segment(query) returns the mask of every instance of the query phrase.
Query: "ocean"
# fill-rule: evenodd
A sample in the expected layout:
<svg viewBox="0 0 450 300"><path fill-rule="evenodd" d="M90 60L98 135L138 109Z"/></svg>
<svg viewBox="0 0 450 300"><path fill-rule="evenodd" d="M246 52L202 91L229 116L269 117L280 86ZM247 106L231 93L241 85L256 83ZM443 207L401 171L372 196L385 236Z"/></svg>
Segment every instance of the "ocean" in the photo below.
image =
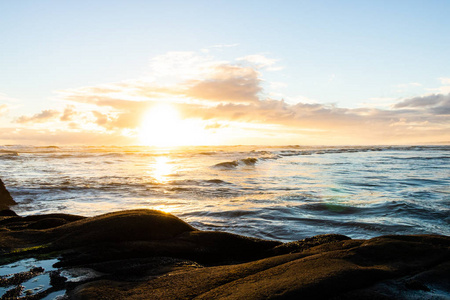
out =
<svg viewBox="0 0 450 300"><path fill-rule="evenodd" d="M295 146L274 147L252 146L191 147L165 149L146 147L42 147L12 145L0 147L0 177L18 204L12 208L21 216L48 213L66 213L90 216L120 210L142 208L161 210L175 215L199 229L225 231L254 237L284 241L293 241L319 234L334 233L343 234L353 238L367 238L390 234L421 234L430 233L450 235L450 146L373 146L317 147Z"/></svg>

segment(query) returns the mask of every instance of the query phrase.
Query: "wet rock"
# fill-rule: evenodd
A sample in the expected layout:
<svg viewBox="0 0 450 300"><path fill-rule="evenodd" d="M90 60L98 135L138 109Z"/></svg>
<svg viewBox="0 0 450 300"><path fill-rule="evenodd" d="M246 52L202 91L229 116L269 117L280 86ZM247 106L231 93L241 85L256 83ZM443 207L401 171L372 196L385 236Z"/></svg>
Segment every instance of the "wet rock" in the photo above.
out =
<svg viewBox="0 0 450 300"><path fill-rule="evenodd" d="M5 209L0 211L0 216L17 216L17 214L13 211L9 209Z"/></svg>
<svg viewBox="0 0 450 300"><path fill-rule="evenodd" d="M41 220L40 220L30 224L26 227L29 229L47 229L56 227L61 226L68 223L69 222L62 218L46 218Z"/></svg>
<svg viewBox="0 0 450 300"><path fill-rule="evenodd" d="M192 269L138 282L99 280L76 287L69 296L75 299L100 299L106 295L114 295L114 299L193 299L346 299L419 299L421 294L429 298L434 294L425 294L421 285L419 290L411 290L402 294L397 298L394 291L384 293L367 290L365 288L387 280L396 280L404 282L402 278L426 271L431 272L438 263L448 261L450 252L448 245L450 238L438 236L409 236L405 239L389 237L381 237L365 241L344 240L332 242L333 247L326 248L324 243L310 248L306 251L276 256L237 265L223 265ZM450 295L450 290L440 290L438 295ZM441 279L448 281L450 272ZM391 251L394 247L400 251Z"/></svg>
<svg viewBox="0 0 450 300"><path fill-rule="evenodd" d="M2 180L0 178L0 210L4 210L9 208L11 206L17 204L13 199L10 194L8 190L6 188Z"/></svg>
<svg viewBox="0 0 450 300"><path fill-rule="evenodd" d="M346 236L337 234L325 234L323 235L319 235L301 240L282 244L272 249L271 251L273 255L278 255L283 254L300 252L310 248L324 244L346 240L350 240L350 238Z"/></svg>
<svg viewBox="0 0 450 300"><path fill-rule="evenodd" d="M255 259L267 256L266 252L283 243L276 241L272 241L242 236L230 233L213 231L191 231L178 236L174 240L182 243L186 243L197 252L191 251L191 258L202 263L218 263L216 262L226 263L244 261Z"/></svg>
<svg viewBox="0 0 450 300"><path fill-rule="evenodd" d="M44 269L40 267L35 267L37 268L33 268L26 272L23 272L17 273L10 277L4 278L0 278L0 286L3 286L18 285L38 275L43 273L45 271Z"/></svg>
<svg viewBox="0 0 450 300"><path fill-rule="evenodd" d="M18 299L21 295L24 289L24 287L20 285L9 290L0 298L1 300L5 300Z"/></svg>
<svg viewBox="0 0 450 300"><path fill-rule="evenodd" d="M81 216L66 214L48 214L44 215L35 215L23 217L15 215L8 218L0 219L0 228L4 227L8 229L17 231L27 229L46 229L60 226L74 221L81 220L87 218Z"/></svg>
<svg viewBox="0 0 450 300"><path fill-rule="evenodd" d="M54 267L88 268L99 273L99 277L89 277L88 282L65 281L57 274L51 275L56 286L65 286L71 299L276 299L414 299L450 296L450 237L435 235L397 235L383 236L365 240L354 240L342 235L321 235L290 243L284 243L251 238L223 232L200 231L172 215L152 210L130 210L86 218L71 216L72 222L60 215L46 215L27 217L10 217L0 221L0 225L8 230L0 231L0 250L6 255L13 256L30 247L40 255L47 253L58 253L62 261ZM68 223L50 228L32 228L37 222L57 224L57 218L62 218Z"/></svg>
<svg viewBox="0 0 450 300"><path fill-rule="evenodd" d="M409 289L414 290L430 291L430 289L423 283L417 280L409 280L405 282L405 287Z"/></svg>
<svg viewBox="0 0 450 300"><path fill-rule="evenodd" d="M61 289L64 288L67 280L67 278L61 275L60 271L51 271L50 273L49 271L50 282L51 286L57 289Z"/></svg>
<svg viewBox="0 0 450 300"><path fill-rule="evenodd" d="M190 231L195 231L196 229L178 218L172 215L160 211L140 209L142 210L132 210L106 214L77 221L56 228L51 231L51 235L58 238L54 243L55 247L63 248L81 246L88 244L109 243L116 243L130 241L139 241L162 240L170 239L182 233Z"/></svg>

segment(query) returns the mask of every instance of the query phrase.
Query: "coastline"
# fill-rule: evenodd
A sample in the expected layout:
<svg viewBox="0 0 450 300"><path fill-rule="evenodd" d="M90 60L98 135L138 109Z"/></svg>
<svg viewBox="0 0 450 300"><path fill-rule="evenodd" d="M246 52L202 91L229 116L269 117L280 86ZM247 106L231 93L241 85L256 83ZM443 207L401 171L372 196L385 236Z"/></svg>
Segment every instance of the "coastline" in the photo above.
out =
<svg viewBox="0 0 450 300"><path fill-rule="evenodd" d="M62 214L53 214L22 217L13 215L10 210L4 210L0 219L0 250L2 254L2 264L30 257L51 257L59 259L53 272L53 285L46 291L28 296L19 293L15 299L39 299L57 290L64 290L70 299L250 299L288 299L301 297L319 299L388 299L425 298L450 294L450 237L435 235L401 235L383 236L365 240L354 240L342 235L321 235L289 243L258 239L217 231L200 231L171 214L152 210L140 210L122 211L86 218L81 216ZM64 278L62 270L82 267L101 275L78 282L71 282ZM12 289L20 290L20 279L16 285L11 285Z"/></svg>
<svg viewBox="0 0 450 300"><path fill-rule="evenodd" d="M389 235L366 239L352 239L344 235L334 234L319 235L292 242L284 242L254 238L225 232L199 230L174 215L160 211L144 209L119 211L90 217L67 214L44 214L21 217L8 208L16 203L0 180L0 254L0 295L1 299L136 299L360 299L445 299L450 297L450 237L439 235ZM42 284L38 287L26 290L26 284L33 280ZM14 272L5 273L11 265ZM25 268L30 261L33 266Z"/></svg>

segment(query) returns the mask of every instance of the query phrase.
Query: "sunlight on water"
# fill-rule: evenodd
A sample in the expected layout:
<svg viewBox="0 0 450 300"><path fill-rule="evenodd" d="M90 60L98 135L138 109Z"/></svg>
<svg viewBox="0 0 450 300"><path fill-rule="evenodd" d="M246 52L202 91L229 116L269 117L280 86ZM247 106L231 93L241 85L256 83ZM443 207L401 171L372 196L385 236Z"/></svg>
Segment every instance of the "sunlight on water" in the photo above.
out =
<svg viewBox="0 0 450 300"><path fill-rule="evenodd" d="M165 204L161 205L152 205L151 207L152 209L161 211L167 213L173 213L178 210L179 210L179 208L172 205L173 206Z"/></svg>
<svg viewBox="0 0 450 300"><path fill-rule="evenodd" d="M149 171L149 172L154 179L159 183L165 183L169 181L169 175L171 175L172 174L174 170L174 166L171 162L170 158L167 156L157 156L159 157L155 157L155 160L154 164L150 165L151 171Z"/></svg>
<svg viewBox="0 0 450 300"><path fill-rule="evenodd" d="M405 234L428 233L449 234L450 210L449 186L450 146L374 147L304 147L298 146L276 147L238 146L220 147L190 147L167 149L143 147L65 147L0 146L0 158L1 178L19 205L12 208L21 215L58 212L90 216L118 210L144 208L161 210L176 215L199 229L228 231L251 236L289 241L325 233L339 233L355 238L365 238L387 234Z"/></svg>

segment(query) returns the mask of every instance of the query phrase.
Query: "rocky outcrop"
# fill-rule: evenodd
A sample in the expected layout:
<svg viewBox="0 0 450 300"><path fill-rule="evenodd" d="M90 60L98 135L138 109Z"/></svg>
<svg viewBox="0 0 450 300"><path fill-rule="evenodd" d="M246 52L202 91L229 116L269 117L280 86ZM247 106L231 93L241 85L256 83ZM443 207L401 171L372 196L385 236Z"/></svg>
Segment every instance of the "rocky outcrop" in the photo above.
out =
<svg viewBox="0 0 450 300"><path fill-rule="evenodd" d="M449 295L448 282L450 271L448 260L450 239L432 236L411 236L407 239L392 236L378 238L366 241L341 241L314 247L302 252L275 256L242 264L226 265L198 268L175 272L154 279L135 282L101 280L81 285L69 293L73 299L106 299L106 295L115 295L116 299L292 299L395 299L428 298L445 294ZM379 286L396 284L397 290L379 288Z"/></svg>
<svg viewBox="0 0 450 300"><path fill-rule="evenodd" d="M4 184L0 178L0 211L8 209L11 206L17 204L13 199L9 192L6 188Z"/></svg>
<svg viewBox="0 0 450 300"><path fill-rule="evenodd" d="M10 216L0 217L0 250L8 261L24 255L57 255L61 258L57 268L88 267L103 275L88 282L67 284L60 280L71 299L408 299L450 297L450 237L434 235L383 236L367 240L354 240L342 235L321 235L290 243L256 239L223 232L200 231L172 215L152 210L130 210L86 218L70 215L55 214L28 217Z"/></svg>

